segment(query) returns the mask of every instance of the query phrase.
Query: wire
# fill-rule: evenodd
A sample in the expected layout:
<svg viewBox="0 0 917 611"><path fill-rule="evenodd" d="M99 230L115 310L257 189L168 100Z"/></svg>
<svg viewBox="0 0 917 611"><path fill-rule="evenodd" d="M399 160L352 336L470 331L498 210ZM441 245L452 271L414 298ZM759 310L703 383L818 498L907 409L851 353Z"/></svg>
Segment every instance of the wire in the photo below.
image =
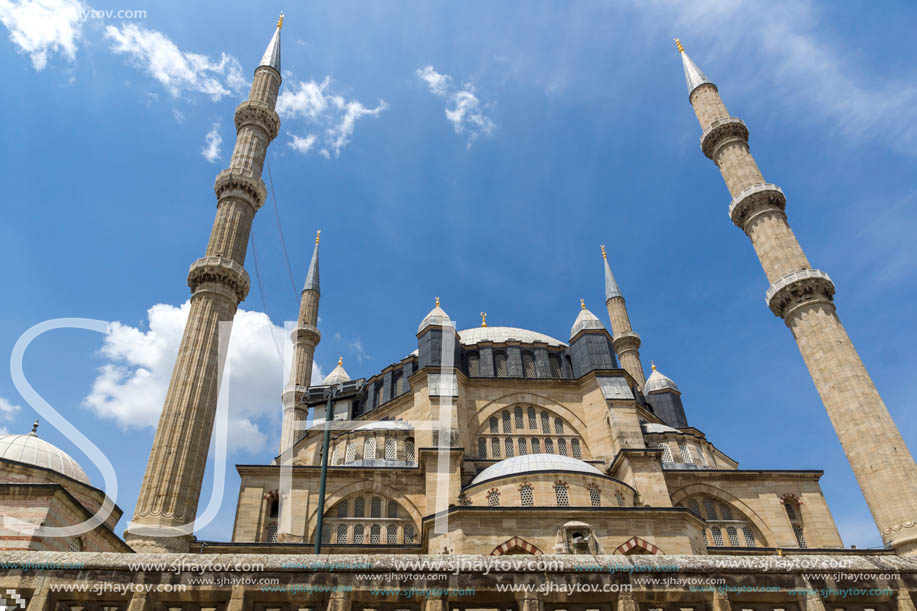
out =
<svg viewBox="0 0 917 611"><path fill-rule="evenodd" d="M283 360L283 355L274 333L273 329L274 325L269 313L264 291L262 279L260 271L260 266L254 239L254 225L250 234L250 243L253 256L256 278L264 312L268 319L268 326L274 346L282 362Z"/></svg>
<svg viewBox="0 0 917 611"><path fill-rule="evenodd" d="M281 244L283 256L287 267L293 293L294 304L298 307L299 305L298 295L296 289L296 285L290 262L280 219L276 195L272 178L270 162L267 159L267 164L271 195L274 213Z"/></svg>

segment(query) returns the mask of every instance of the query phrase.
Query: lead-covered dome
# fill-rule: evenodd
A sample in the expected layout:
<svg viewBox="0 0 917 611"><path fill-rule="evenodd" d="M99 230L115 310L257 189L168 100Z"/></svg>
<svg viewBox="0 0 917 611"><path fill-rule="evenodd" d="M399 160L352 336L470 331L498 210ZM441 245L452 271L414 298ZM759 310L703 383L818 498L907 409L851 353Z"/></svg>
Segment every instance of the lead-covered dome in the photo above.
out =
<svg viewBox="0 0 917 611"><path fill-rule="evenodd" d="M648 394L653 392L668 391L672 391L680 393L680 391L675 382L657 370L655 364L652 364L652 372L644 384L643 393Z"/></svg>
<svg viewBox="0 0 917 611"><path fill-rule="evenodd" d="M496 343L504 343L508 341L516 341L527 344L542 342L552 346L565 347L566 344L554 338L538 332L513 327L490 326L467 329L459 332L460 341L461 345L473 345L485 341Z"/></svg>
<svg viewBox="0 0 917 611"><path fill-rule="evenodd" d="M344 369L342 365L342 359L339 359L338 365L326 376L322 383L323 386L330 386L344 383L350 381L351 379L348 373Z"/></svg>
<svg viewBox="0 0 917 611"><path fill-rule="evenodd" d="M91 486L89 478L80 465L69 455L55 446L39 438L35 430L37 423L32 432L25 434L10 434L0 435L0 458L8 460L51 470Z"/></svg>
<svg viewBox="0 0 917 611"><path fill-rule="evenodd" d="M430 326L449 326L452 324L448 316L440 306L439 298L437 297L435 301L435 307L427 314L418 327L418 333Z"/></svg>
<svg viewBox="0 0 917 611"><path fill-rule="evenodd" d="M580 312L571 328L570 337L572 339L581 331L585 329L604 329L604 327L600 320L590 311L583 305Z"/></svg>
<svg viewBox="0 0 917 611"><path fill-rule="evenodd" d="M595 467L581 460L571 457L553 454L529 454L505 459L485 469L472 480L470 486L502 477L535 472L569 471L579 472L591 475L603 475L603 473Z"/></svg>

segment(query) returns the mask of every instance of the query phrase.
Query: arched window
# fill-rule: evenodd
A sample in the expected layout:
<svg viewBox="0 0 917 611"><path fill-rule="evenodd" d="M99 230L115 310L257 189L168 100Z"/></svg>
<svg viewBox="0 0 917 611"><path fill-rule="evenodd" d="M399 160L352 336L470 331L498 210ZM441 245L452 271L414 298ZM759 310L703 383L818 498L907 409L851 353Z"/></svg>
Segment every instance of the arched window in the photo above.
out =
<svg viewBox="0 0 917 611"><path fill-rule="evenodd" d="M468 373L469 377L473 377L480 376L480 360L478 352L470 352L467 357L467 365Z"/></svg>
<svg viewBox="0 0 917 611"><path fill-rule="evenodd" d="M83 545L81 537L72 537L69 542L69 550L72 552L79 552L83 551Z"/></svg>
<svg viewBox="0 0 917 611"><path fill-rule="evenodd" d="M365 502L363 497L357 497L354 502L354 517L364 517L365 513Z"/></svg>
<svg viewBox="0 0 917 611"><path fill-rule="evenodd" d="M720 510L722 517L722 519L727 520L733 520L733 517L731 509L728 505L720 504Z"/></svg>
<svg viewBox="0 0 917 611"><path fill-rule="evenodd" d="M515 427L518 431L524 428L523 412L521 407L514 408L514 413Z"/></svg>
<svg viewBox="0 0 917 611"><path fill-rule="evenodd" d="M544 444L545 442L545 453L552 454L554 453L554 449L553 440L549 438L546 438Z"/></svg>
<svg viewBox="0 0 917 611"><path fill-rule="evenodd" d="M387 528L386 543L392 545L397 544L397 526L393 525L389 525Z"/></svg>
<svg viewBox="0 0 917 611"><path fill-rule="evenodd" d="M682 462L686 464L694 464L693 458L690 452L688 445L684 442L680 442L679 445L680 454L682 459Z"/></svg>
<svg viewBox="0 0 917 611"><path fill-rule="evenodd" d="M404 391L404 380L402 372L398 372L394 374L392 381L392 386L394 390L394 396L400 396Z"/></svg>
<svg viewBox="0 0 917 611"><path fill-rule="evenodd" d="M364 544L364 525L357 525L354 527L353 542L355 544Z"/></svg>
<svg viewBox="0 0 917 611"><path fill-rule="evenodd" d="M508 377L508 362L506 352L499 351L494 353L494 365L497 378L498 377Z"/></svg>
<svg viewBox="0 0 917 611"><path fill-rule="evenodd" d="M531 485L525 484L520 487L520 494L521 506L533 506L533 489Z"/></svg>
<svg viewBox="0 0 917 611"><path fill-rule="evenodd" d="M590 498L591 506L596 507L601 506L601 494L599 488L594 486L588 488Z"/></svg>
<svg viewBox="0 0 917 611"><path fill-rule="evenodd" d="M564 377L562 375L562 368L560 358L554 354L550 354L548 359L551 373L551 377L558 378Z"/></svg>
<svg viewBox="0 0 917 611"><path fill-rule="evenodd" d="M506 438L504 443L505 449L506 458L510 458L514 456L514 447L513 442L511 438Z"/></svg>
<svg viewBox="0 0 917 611"><path fill-rule="evenodd" d="M563 483L556 483L555 486L556 501L558 506L569 506L569 493L567 485Z"/></svg>
<svg viewBox="0 0 917 611"><path fill-rule="evenodd" d="M558 453L563 456L567 456L567 446L566 441L563 437L558 440Z"/></svg>
<svg viewBox="0 0 917 611"><path fill-rule="evenodd" d="M344 518L348 517L348 512L349 506L348 501L344 500L346 501L341 501L338 505L337 517Z"/></svg>
<svg viewBox="0 0 917 611"><path fill-rule="evenodd" d="M542 433L546 434L550 434L550 423L548 415L546 412L542 412L541 415Z"/></svg>
<svg viewBox="0 0 917 611"><path fill-rule="evenodd" d="M740 545L736 529L731 526L727 528L727 535L730 542L730 546L735 547L739 547Z"/></svg>
<svg viewBox="0 0 917 611"><path fill-rule="evenodd" d="M499 439L497 438L491 438L491 450L492 458L499 458L501 455Z"/></svg>
<svg viewBox="0 0 917 611"><path fill-rule="evenodd" d="M500 505L499 492L495 489L488 492L487 495L488 506L495 507Z"/></svg>
<svg viewBox="0 0 917 611"><path fill-rule="evenodd" d="M370 534L370 544L381 544L381 527L377 524L371 525Z"/></svg>
<svg viewBox="0 0 917 611"><path fill-rule="evenodd" d="M395 439L389 438L385 440L385 460L397 460L397 447Z"/></svg>
<svg viewBox="0 0 917 611"><path fill-rule="evenodd" d="M721 531L719 527L712 527L711 529L712 537L713 535L714 546L722 546L724 545Z"/></svg>
<svg viewBox="0 0 917 611"><path fill-rule="evenodd" d="M703 502L706 514L707 514L707 519L716 521L717 517L713 503L710 499L704 499Z"/></svg>
<svg viewBox="0 0 917 611"><path fill-rule="evenodd" d="M624 507L625 505L625 499L623 494L618 490L615 493L616 501L618 506L620 507Z"/></svg>
<svg viewBox="0 0 917 611"><path fill-rule="evenodd" d="M325 524L322 529L321 538L321 542L324 544L331 544L331 528L329 525Z"/></svg>
<svg viewBox="0 0 917 611"><path fill-rule="evenodd" d="M753 531L751 528L746 526L747 527L743 527L743 534L745 539L746 547L756 547L756 543Z"/></svg>
<svg viewBox="0 0 917 611"><path fill-rule="evenodd" d="M339 544L343 544L347 543L347 532L348 528L347 525L342 523L343 524L338 524L337 529L337 537L336 542Z"/></svg>
<svg viewBox="0 0 917 611"><path fill-rule="evenodd" d="M663 450L662 459L663 464L670 464L674 463L673 457L669 445L666 443L659 443L656 447Z"/></svg>
<svg viewBox="0 0 917 611"><path fill-rule="evenodd" d="M793 530L800 548L807 548L806 538L805 540L804 532L802 527L798 525L794 525Z"/></svg>
<svg viewBox="0 0 917 611"><path fill-rule="evenodd" d="M354 461L356 456L356 444L352 441L348 441L346 447L345 458L345 462L349 463Z"/></svg>
<svg viewBox="0 0 917 611"><path fill-rule="evenodd" d="M581 459L582 457L581 448L580 443L578 439L574 438L571 441L572 454L574 458Z"/></svg>
<svg viewBox="0 0 917 611"><path fill-rule="evenodd" d="M536 368L534 355L531 352L525 351L522 354L522 361L524 377L531 378L536 377Z"/></svg>
<svg viewBox="0 0 917 611"><path fill-rule="evenodd" d="M531 443L532 453L535 454L541 453L541 451L540 442L538 438L533 438L532 440L531 438Z"/></svg>
<svg viewBox="0 0 917 611"><path fill-rule="evenodd" d="M363 403L355 398L353 401L353 408L352 406L353 416L356 417L362 415L363 411Z"/></svg>
<svg viewBox="0 0 917 611"><path fill-rule="evenodd" d="M525 438L519 438L518 443L519 450L519 454L520 456L528 454L526 441Z"/></svg>
<svg viewBox="0 0 917 611"><path fill-rule="evenodd" d="M489 431L493 434L498 433L498 421L496 417L491 417L489 420Z"/></svg>
<svg viewBox="0 0 917 611"><path fill-rule="evenodd" d="M413 440L409 439L405 443L404 447L405 461L411 463L415 462L415 445Z"/></svg>
<svg viewBox="0 0 917 611"><path fill-rule="evenodd" d="M478 453L479 457L486 457L486 440L481 436L478 440Z"/></svg>
<svg viewBox="0 0 917 611"><path fill-rule="evenodd" d="M512 428L511 423L510 416L508 411L503 411L501 415L502 417L502 425L503 433L506 434L512 433Z"/></svg>
<svg viewBox="0 0 917 611"><path fill-rule="evenodd" d="M555 432L558 434L563 434L564 432L564 424L562 419L556 417L555 422Z"/></svg>
<svg viewBox="0 0 917 611"><path fill-rule="evenodd" d="M537 429L536 410L530 406L527 411L528 419L528 428L533 430Z"/></svg>
<svg viewBox="0 0 917 611"><path fill-rule="evenodd" d="M398 518L398 504L394 501L389 501L387 508L387 518Z"/></svg>
<svg viewBox="0 0 917 611"><path fill-rule="evenodd" d="M415 530L413 525L409 524L404 526L403 532L404 542L406 544L411 544L415 543Z"/></svg>
<svg viewBox="0 0 917 611"><path fill-rule="evenodd" d="M689 499L687 505L689 510L700 516L701 514L698 503L695 499Z"/></svg>
<svg viewBox="0 0 917 611"><path fill-rule="evenodd" d="M791 503L788 502L784 505L787 515L791 521L796 521L798 518L795 509Z"/></svg>
<svg viewBox="0 0 917 611"><path fill-rule="evenodd" d="M372 497L371 501L370 512L370 517L377 518L381 517L381 499L378 497Z"/></svg>
<svg viewBox="0 0 917 611"><path fill-rule="evenodd" d="M363 458L365 460L374 460L376 457L376 441L374 437L370 437L364 441Z"/></svg>

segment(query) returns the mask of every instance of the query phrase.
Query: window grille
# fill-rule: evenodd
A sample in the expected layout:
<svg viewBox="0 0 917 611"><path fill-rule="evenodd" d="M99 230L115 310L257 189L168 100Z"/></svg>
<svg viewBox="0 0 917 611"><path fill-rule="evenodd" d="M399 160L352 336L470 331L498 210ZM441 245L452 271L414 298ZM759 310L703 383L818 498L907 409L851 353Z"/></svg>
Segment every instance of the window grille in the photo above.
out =
<svg viewBox="0 0 917 611"><path fill-rule="evenodd" d="M534 454L541 453L540 441L536 438L531 439L531 443L532 453Z"/></svg>
<svg viewBox="0 0 917 611"><path fill-rule="evenodd" d="M619 507L624 507L625 505L625 500L624 496L620 491L616 491L615 493L616 501Z"/></svg>
<svg viewBox="0 0 917 611"><path fill-rule="evenodd" d="M82 541L79 537L75 537L70 539L69 544L69 550L72 552L81 552L83 547L82 545Z"/></svg>
<svg viewBox="0 0 917 611"><path fill-rule="evenodd" d="M532 486L528 485L524 485L520 487L521 506L533 506L533 490Z"/></svg>
<svg viewBox="0 0 917 611"><path fill-rule="evenodd" d="M552 377L557 378L562 377L562 370L560 360L557 356L552 354L553 355L549 355L549 362L551 374Z"/></svg>
<svg viewBox="0 0 917 611"><path fill-rule="evenodd" d="M731 526L727 528L727 533L730 543L731 547L739 547L740 545L736 529Z"/></svg>
<svg viewBox="0 0 917 611"><path fill-rule="evenodd" d="M582 458L581 447L579 439L572 439L571 441L572 453L573 457L578 459Z"/></svg>
<svg viewBox="0 0 917 611"><path fill-rule="evenodd" d="M549 438L545 440L545 452L549 454L553 454L554 453L554 449L553 440Z"/></svg>
<svg viewBox="0 0 917 611"><path fill-rule="evenodd" d="M402 373L398 373L395 378L395 382L394 384L396 396L399 396L405 392L405 387L404 378Z"/></svg>
<svg viewBox="0 0 917 611"><path fill-rule="evenodd" d="M536 377L536 368L535 359L533 355L529 352L522 352L522 359L524 376L528 378L532 378Z"/></svg>
<svg viewBox="0 0 917 611"><path fill-rule="evenodd" d="M555 422L555 432L558 434L563 434L564 432L564 424L562 419L556 417Z"/></svg>
<svg viewBox="0 0 917 611"><path fill-rule="evenodd" d="M478 454L481 458L486 457L486 440L482 437L478 439Z"/></svg>
<svg viewBox="0 0 917 611"><path fill-rule="evenodd" d="M556 484L555 489L557 505L560 506L569 506L569 493L568 488L566 484Z"/></svg>
<svg viewBox="0 0 917 611"><path fill-rule="evenodd" d="M755 537L753 531L750 527L743 527L742 531L745 539L746 547L756 547Z"/></svg>
<svg viewBox="0 0 917 611"><path fill-rule="evenodd" d="M501 456L499 438L491 438L491 452L493 458L498 458Z"/></svg>
<svg viewBox="0 0 917 611"><path fill-rule="evenodd" d="M700 516L701 514L698 503L695 499L690 499L687 503L688 508L693 512Z"/></svg>
<svg viewBox="0 0 917 611"><path fill-rule="evenodd" d="M342 518L348 517L348 513L349 505L348 501L344 500L346 501L341 501L338 505L337 517Z"/></svg>
<svg viewBox="0 0 917 611"><path fill-rule="evenodd" d="M537 429L536 413L535 409L530 407L527 411L528 417L528 428L533 429Z"/></svg>
<svg viewBox="0 0 917 611"><path fill-rule="evenodd" d="M268 523L265 537L266 541L270 543L274 543L278 542L278 525L276 520L273 520Z"/></svg>
<svg viewBox="0 0 917 611"><path fill-rule="evenodd" d="M513 442L511 438L506 438L504 443L505 447L505 454L508 459L514 456L514 447Z"/></svg>
<svg viewBox="0 0 917 611"><path fill-rule="evenodd" d="M405 454L405 460L410 463L413 463L415 460L415 446L413 441L409 440L405 442L404 450Z"/></svg>
<svg viewBox="0 0 917 611"><path fill-rule="evenodd" d="M503 410L502 415L502 423L503 433L507 434L512 432L512 430L509 412Z"/></svg>
<svg viewBox="0 0 917 611"><path fill-rule="evenodd" d="M397 526L393 525L388 525L387 530L386 543L390 545L397 544Z"/></svg>
<svg viewBox="0 0 917 611"><path fill-rule="evenodd" d="M364 544L364 525L357 525L354 527L353 542L355 544Z"/></svg>
<svg viewBox="0 0 917 611"><path fill-rule="evenodd" d="M680 455L681 453L682 462L686 464L694 464L693 458L690 452L690 450L687 444L682 441L679 445Z"/></svg>
<svg viewBox="0 0 917 611"><path fill-rule="evenodd" d="M523 412L521 407L517 407L514 409L515 429L520 430L524 428Z"/></svg>
<svg viewBox="0 0 917 611"><path fill-rule="evenodd" d="M385 439L385 460L397 460L397 450L396 441L393 439Z"/></svg>
<svg viewBox="0 0 917 611"><path fill-rule="evenodd" d="M404 544L411 544L415 543L415 533L414 526L410 524L404 526Z"/></svg>
<svg viewBox="0 0 917 611"><path fill-rule="evenodd" d="M597 507L601 506L601 495L600 490L596 487L590 487L589 490L590 502L593 507Z"/></svg>
<svg viewBox="0 0 917 611"><path fill-rule="evenodd" d="M364 517L365 507L365 502L363 497L358 497L354 502L354 517Z"/></svg>
<svg viewBox="0 0 917 611"><path fill-rule="evenodd" d="M785 503L785 509L787 514L790 520L795 521L798 519L795 509L791 503Z"/></svg>
<svg viewBox="0 0 917 611"><path fill-rule="evenodd" d="M491 417L489 420L489 431L493 434L498 433L498 422L496 418L497 417Z"/></svg>
<svg viewBox="0 0 917 611"><path fill-rule="evenodd" d="M378 497L373 497L371 500L370 517L376 518L381 517L381 499Z"/></svg>
<svg viewBox="0 0 917 611"><path fill-rule="evenodd" d="M376 442L375 438L371 437L364 441L364 449L363 460L374 460L376 457Z"/></svg>
<svg viewBox="0 0 917 611"><path fill-rule="evenodd" d="M470 377L475 377L480 375L480 362L478 353L471 353L468 357L468 372Z"/></svg>
<svg viewBox="0 0 917 611"><path fill-rule="evenodd" d="M331 527L327 524L323 526L321 536L321 542L324 544L331 544Z"/></svg>
<svg viewBox="0 0 917 611"><path fill-rule="evenodd" d="M346 447L345 458L345 462L349 463L354 461L356 456L356 447L354 441L349 441Z"/></svg>
<svg viewBox="0 0 917 611"><path fill-rule="evenodd" d="M733 515L731 509L728 505L720 504L720 510L723 520L733 520Z"/></svg>
<svg viewBox="0 0 917 611"><path fill-rule="evenodd" d="M707 519L716 521L717 517L713 503L708 499L704 499L703 503L707 515Z"/></svg>
<svg viewBox="0 0 917 611"><path fill-rule="evenodd" d="M520 438L518 441L519 453L520 456L528 454L526 441L524 438Z"/></svg>
<svg viewBox="0 0 917 611"><path fill-rule="evenodd" d="M380 525L376 524L371 526L370 533L370 544L381 544L381 530Z"/></svg>
<svg viewBox="0 0 917 611"><path fill-rule="evenodd" d="M387 518L398 518L398 503L394 501L389 501L387 509Z"/></svg>
<svg viewBox="0 0 917 611"><path fill-rule="evenodd" d="M714 546L723 546L723 541L721 531L719 527L714 527L711 529L712 537L713 535Z"/></svg>
<svg viewBox="0 0 917 611"><path fill-rule="evenodd" d="M563 456L567 456L567 445L565 439L562 438L558 440L558 453Z"/></svg>
<svg viewBox="0 0 917 611"><path fill-rule="evenodd" d="M669 446L667 443L661 443L656 445L658 449L663 449L662 462L666 464L670 464L675 463Z"/></svg>
<svg viewBox="0 0 917 611"><path fill-rule="evenodd" d="M807 548L807 546L803 530L801 526L793 525L793 530L800 548Z"/></svg>
<svg viewBox="0 0 917 611"><path fill-rule="evenodd" d="M550 434L550 424L548 415L546 412L542 412L541 415L542 433Z"/></svg>
<svg viewBox="0 0 917 611"><path fill-rule="evenodd" d="M347 543L347 532L348 528L346 524L339 524L337 527L337 538L336 542L340 544Z"/></svg>
<svg viewBox="0 0 917 611"><path fill-rule="evenodd" d="M499 492L495 490L492 490L487 493L488 506L495 507L500 505Z"/></svg>
<svg viewBox="0 0 917 611"><path fill-rule="evenodd" d="M704 544L705 546L709 546L709 543L706 530L705 528L702 532Z"/></svg>
<svg viewBox="0 0 917 611"><path fill-rule="evenodd" d="M496 376L501 377L508 377L508 368L507 355L502 352L498 352L494 354L494 360Z"/></svg>
<svg viewBox="0 0 917 611"><path fill-rule="evenodd" d="M337 445L333 448L331 462L332 465L337 465L341 464L341 458L339 448Z"/></svg>

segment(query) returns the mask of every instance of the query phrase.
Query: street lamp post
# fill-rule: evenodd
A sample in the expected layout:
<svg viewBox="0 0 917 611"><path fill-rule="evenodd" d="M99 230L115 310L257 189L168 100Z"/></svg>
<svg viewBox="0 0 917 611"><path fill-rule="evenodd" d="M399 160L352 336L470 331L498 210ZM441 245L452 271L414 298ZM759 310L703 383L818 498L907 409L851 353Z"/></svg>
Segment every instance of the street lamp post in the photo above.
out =
<svg viewBox="0 0 917 611"><path fill-rule="evenodd" d="M323 437L321 470L317 520L317 524L315 532L314 554L320 554L323 534L323 521L327 475L330 438L331 429L330 425L333 415L333 399L336 393L341 387L341 385L328 387Z"/></svg>

